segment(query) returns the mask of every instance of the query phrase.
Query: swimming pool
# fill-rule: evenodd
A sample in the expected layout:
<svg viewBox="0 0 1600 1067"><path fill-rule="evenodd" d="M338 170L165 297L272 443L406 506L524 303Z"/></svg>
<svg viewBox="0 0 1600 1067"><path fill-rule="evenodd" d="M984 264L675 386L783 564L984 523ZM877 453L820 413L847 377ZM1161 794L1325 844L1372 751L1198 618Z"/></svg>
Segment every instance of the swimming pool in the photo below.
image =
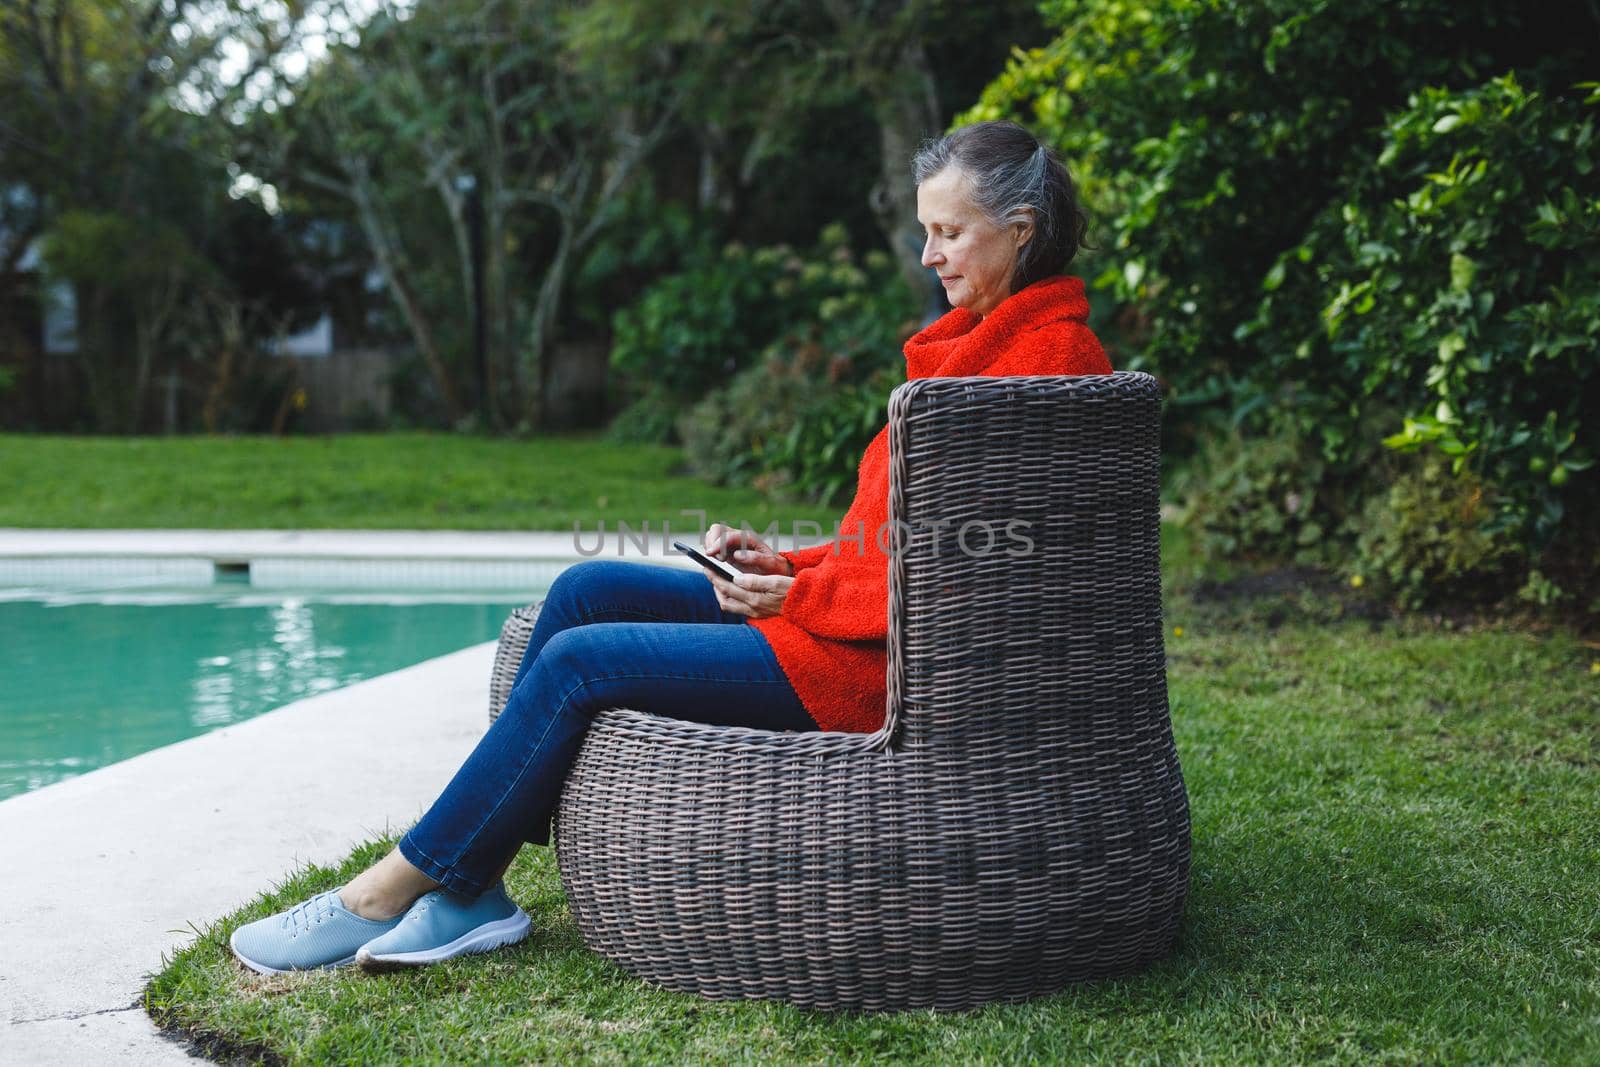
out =
<svg viewBox="0 0 1600 1067"><path fill-rule="evenodd" d="M217 728L242 721L283 705L495 638L508 612L543 595L545 587L499 593L408 590L396 593L255 588L249 585L143 586L132 588L0 588L0 800Z"/></svg>

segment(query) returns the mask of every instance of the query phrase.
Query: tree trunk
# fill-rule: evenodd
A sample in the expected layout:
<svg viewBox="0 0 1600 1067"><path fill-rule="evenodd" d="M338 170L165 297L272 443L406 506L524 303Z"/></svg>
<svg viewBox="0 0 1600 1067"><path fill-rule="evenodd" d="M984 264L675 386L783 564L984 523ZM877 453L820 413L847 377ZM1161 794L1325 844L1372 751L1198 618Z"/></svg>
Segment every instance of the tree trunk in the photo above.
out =
<svg viewBox="0 0 1600 1067"><path fill-rule="evenodd" d="M137 433L142 429L144 414L158 338L158 327L141 315L136 317L134 336L136 363L134 378L128 403L128 425L130 433Z"/></svg>
<svg viewBox="0 0 1600 1067"><path fill-rule="evenodd" d="M488 349L485 406L491 430L498 433L505 428L505 404L509 396L515 405L517 382L514 362L510 356L513 331L506 248L508 237L507 212L504 207L504 192L499 183L491 183L491 197L485 202L484 279Z"/></svg>
<svg viewBox="0 0 1600 1067"><path fill-rule="evenodd" d="M568 212L562 212L560 219L560 235L557 248L542 279L534 310L528 345L524 358L527 382L526 416L533 430L537 431L545 425L545 405L550 373L548 353L575 239L575 223Z"/></svg>
<svg viewBox="0 0 1600 1067"><path fill-rule="evenodd" d="M415 342L437 385L451 425L459 423L463 416L464 409L453 379L443 361L423 309L404 278L400 255L365 182L364 163L358 162L349 187L356 204L363 227L388 288L407 323Z"/></svg>
<svg viewBox="0 0 1600 1067"><path fill-rule="evenodd" d="M916 190L911 171L912 158L924 139L941 133L943 124L937 101L936 85L921 42L911 41L902 47L892 76L878 81L874 92L874 112L880 134L880 177L871 194L871 205L889 249L912 293L922 296L928 287L927 272L920 263L923 235L916 218Z"/></svg>
<svg viewBox="0 0 1600 1067"><path fill-rule="evenodd" d="M101 433L123 432L123 383L119 380L118 365L112 339L115 332L108 321L111 301L106 287L81 282L74 285L76 324L76 360L82 369L95 431Z"/></svg>

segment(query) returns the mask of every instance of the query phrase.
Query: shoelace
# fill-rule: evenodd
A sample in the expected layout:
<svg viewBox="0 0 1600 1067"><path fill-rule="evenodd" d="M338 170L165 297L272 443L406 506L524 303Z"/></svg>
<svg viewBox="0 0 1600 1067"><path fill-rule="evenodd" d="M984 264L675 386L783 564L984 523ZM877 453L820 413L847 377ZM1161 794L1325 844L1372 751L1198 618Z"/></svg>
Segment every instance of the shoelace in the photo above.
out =
<svg viewBox="0 0 1600 1067"><path fill-rule="evenodd" d="M291 909L287 914L285 920L285 927L295 936L333 914L333 899L335 894L330 892L317 895Z"/></svg>
<svg viewBox="0 0 1600 1067"><path fill-rule="evenodd" d="M430 892L421 897L410 910L407 918L413 920L419 919L438 898L436 892Z"/></svg>

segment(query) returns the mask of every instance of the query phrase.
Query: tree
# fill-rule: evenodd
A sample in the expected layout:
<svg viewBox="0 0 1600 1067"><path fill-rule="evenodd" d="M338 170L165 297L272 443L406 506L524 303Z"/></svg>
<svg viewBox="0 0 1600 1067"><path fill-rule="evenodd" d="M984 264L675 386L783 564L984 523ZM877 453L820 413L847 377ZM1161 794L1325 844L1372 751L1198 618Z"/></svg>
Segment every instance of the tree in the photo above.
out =
<svg viewBox="0 0 1600 1067"><path fill-rule="evenodd" d="M910 161L924 139L940 135L958 102L965 103L994 72L1017 37L1041 29L1030 3L960 5L942 0L699 0L693 3L638 3L634 0L598 0L584 6L579 46L591 56L626 62L651 43L678 53L677 78L686 84L685 121L701 147L699 206L736 213L742 193L794 196L793 188L776 189L763 182L762 166L792 151L808 125L834 109L865 112L872 141L851 147L868 155L875 178L864 193L884 243L914 293L926 288Z"/></svg>
<svg viewBox="0 0 1600 1067"><path fill-rule="evenodd" d="M205 273L207 229L231 211L219 142L228 120L296 36L300 5L247 0L142 0L11 0L0 8L0 184L5 192L3 261L12 266L30 242L44 235L56 261L49 268L73 285L78 323L77 358L98 428L134 431L144 425L155 364L168 356L178 296L196 273ZM223 61L228 50L245 57L238 68Z"/></svg>
<svg viewBox="0 0 1600 1067"><path fill-rule="evenodd" d="M559 3L461 2L441 0L407 11L386 6L364 30L360 46L337 48L298 91L258 165L280 184L308 183L343 196L354 209L390 292L431 372L452 422L466 412L458 382L464 345L442 345L442 334L461 336L462 309L471 307L473 259L467 189L476 189L483 206L488 375L480 385L491 425L544 422L550 347L575 267L601 234L645 161L675 127L686 92L666 51L644 47L623 63L573 48L575 18ZM429 220L442 220L454 258L448 294L428 262L435 232L412 213L426 196ZM518 307L519 249L537 294L526 309Z"/></svg>

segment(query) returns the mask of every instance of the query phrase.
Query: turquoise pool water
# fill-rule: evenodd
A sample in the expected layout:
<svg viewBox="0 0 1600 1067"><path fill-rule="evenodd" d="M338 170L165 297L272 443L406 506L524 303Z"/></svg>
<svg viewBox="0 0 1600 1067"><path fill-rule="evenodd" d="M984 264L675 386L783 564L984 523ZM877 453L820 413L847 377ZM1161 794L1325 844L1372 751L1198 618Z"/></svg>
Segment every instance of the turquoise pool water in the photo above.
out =
<svg viewBox="0 0 1600 1067"><path fill-rule="evenodd" d="M535 589L500 598L478 593L348 593L268 591L221 585L196 589L101 591L0 590L0 800L226 725L237 723L286 704L495 638L508 612L543 593Z"/></svg>

